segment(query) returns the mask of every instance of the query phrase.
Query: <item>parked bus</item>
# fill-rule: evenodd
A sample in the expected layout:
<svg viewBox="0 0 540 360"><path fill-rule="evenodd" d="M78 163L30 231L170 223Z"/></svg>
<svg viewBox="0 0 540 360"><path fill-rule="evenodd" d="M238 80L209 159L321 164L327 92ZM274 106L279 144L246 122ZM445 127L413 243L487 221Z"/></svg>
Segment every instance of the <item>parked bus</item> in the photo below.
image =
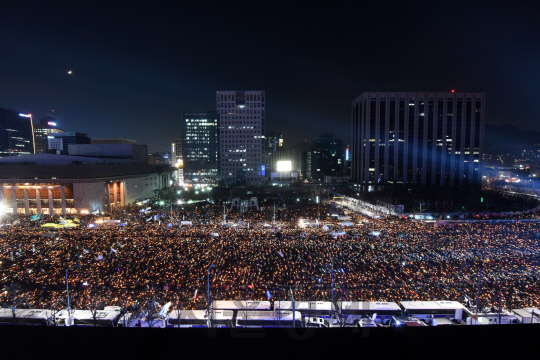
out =
<svg viewBox="0 0 540 360"><path fill-rule="evenodd" d="M51 312L47 310L39 309L15 309L15 315L12 308L0 308L0 325L15 325L38 326L48 326L48 320L51 316Z"/></svg>
<svg viewBox="0 0 540 360"><path fill-rule="evenodd" d="M173 328L177 327L182 328L207 328L210 324L206 310L184 310L178 311L174 310L170 312L166 322L166 327ZM233 327L234 321L234 311L230 310L213 310L211 316L211 322L213 327L218 327L229 328Z"/></svg>
<svg viewBox="0 0 540 360"><path fill-rule="evenodd" d="M211 306L212 310L234 310L232 311L239 310L270 310L271 306L270 301L254 301L236 300L232 301L220 300L213 300Z"/></svg>
<svg viewBox="0 0 540 360"><path fill-rule="evenodd" d="M469 312L470 316L466 320L466 325L484 325L507 324L518 324L521 322L516 315L503 309L500 313L496 312L484 312L478 313L478 320L475 313ZM498 321L500 317L500 322Z"/></svg>
<svg viewBox="0 0 540 360"><path fill-rule="evenodd" d="M303 327L303 321L300 312L284 311L275 310L273 311L238 311L236 318L236 328L248 328L252 327L257 328L268 328L291 327Z"/></svg>
<svg viewBox="0 0 540 360"><path fill-rule="evenodd" d="M429 325L437 325L437 322L433 323L433 318L445 318L456 324L460 324L464 317L465 306L456 301L402 301L400 303L406 316L410 315ZM465 319L469 316L465 313ZM443 323L444 322L440 322L439 325Z"/></svg>
<svg viewBox="0 0 540 360"><path fill-rule="evenodd" d="M313 301L295 301L294 306L294 310L300 312L303 318L309 317L313 317L322 318L328 320L332 318L332 316L335 312L335 306L331 302ZM276 301L274 304L274 308L277 310L289 311L293 311L293 305L292 301Z"/></svg>
<svg viewBox="0 0 540 360"><path fill-rule="evenodd" d="M389 325L392 318L392 316L400 316L402 313L402 308L397 304L393 302L367 302L339 301L336 303L337 309L337 317L341 317L342 319L343 326L358 326L363 322L374 322L378 324ZM374 321L372 321L373 317L376 314Z"/></svg>

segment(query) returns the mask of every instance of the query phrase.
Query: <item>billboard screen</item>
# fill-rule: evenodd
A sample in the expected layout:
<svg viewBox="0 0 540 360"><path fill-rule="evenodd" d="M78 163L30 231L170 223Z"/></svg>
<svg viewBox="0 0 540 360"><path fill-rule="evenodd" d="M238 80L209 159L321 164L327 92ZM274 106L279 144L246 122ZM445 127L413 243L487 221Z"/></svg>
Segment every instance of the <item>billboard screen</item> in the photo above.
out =
<svg viewBox="0 0 540 360"><path fill-rule="evenodd" d="M290 172L292 169L292 162L290 161L277 161L277 171L280 172Z"/></svg>

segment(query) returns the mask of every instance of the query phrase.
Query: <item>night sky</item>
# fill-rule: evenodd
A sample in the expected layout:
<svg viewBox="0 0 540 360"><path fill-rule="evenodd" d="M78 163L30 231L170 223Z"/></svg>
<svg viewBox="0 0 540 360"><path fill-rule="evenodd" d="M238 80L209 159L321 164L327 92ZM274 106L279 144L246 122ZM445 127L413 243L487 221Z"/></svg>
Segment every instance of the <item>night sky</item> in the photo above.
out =
<svg viewBox="0 0 540 360"><path fill-rule="evenodd" d="M357 2L357 6L345 7L336 2L262 2L256 1L234 2L117 2L46 2L4 1L0 8L0 106L33 113L35 123L53 110L62 130L88 133L91 138L114 137L130 138L149 146L149 152L170 151L170 142L181 135L181 117L183 112L215 110L215 92L219 90L266 90L266 130L283 132L286 146L314 139L323 133L330 133L350 144L350 102L364 91L474 91L487 93L487 122L496 125L510 123L525 129L538 129L540 109L540 7L537 2L471 2L443 1Z"/></svg>

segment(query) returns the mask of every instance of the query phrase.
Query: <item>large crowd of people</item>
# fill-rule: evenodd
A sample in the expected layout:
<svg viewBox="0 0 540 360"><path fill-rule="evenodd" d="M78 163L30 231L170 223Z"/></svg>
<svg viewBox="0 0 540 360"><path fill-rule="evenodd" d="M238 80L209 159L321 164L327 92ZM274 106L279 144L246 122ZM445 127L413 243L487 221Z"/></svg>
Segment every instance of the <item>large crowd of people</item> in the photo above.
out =
<svg viewBox="0 0 540 360"><path fill-rule="evenodd" d="M290 300L291 291L296 300L404 301L409 300L454 300L475 305L479 293L482 308L540 307L540 225L533 221L489 223L475 222L446 226L394 217L369 218L349 213L351 226L328 216L329 204L278 207L276 217L272 208L240 212L227 209L225 225L223 207L209 204L172 211L128 214L120 211L121 223L96 223L96 216L81 217L79 227L53 230L30 225L22 217L19 225L3 226L0 231L0 302L5 306L40 308L66 308L66 268L68 277L71 308L80 309L116 305L131 308L152 300L161 304L171 301L174 308L206 309L208 281L212 299ZM310 220L311 225L300 225L301 218Z"/></svg>

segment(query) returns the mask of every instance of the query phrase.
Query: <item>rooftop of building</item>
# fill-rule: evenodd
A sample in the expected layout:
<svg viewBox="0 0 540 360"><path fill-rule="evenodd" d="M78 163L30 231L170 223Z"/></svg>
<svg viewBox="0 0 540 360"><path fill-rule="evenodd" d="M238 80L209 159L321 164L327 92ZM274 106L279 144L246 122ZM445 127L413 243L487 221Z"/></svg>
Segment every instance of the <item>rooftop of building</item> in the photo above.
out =
<svg viewBox="0 0 540 360"><path fill-rule="evenodd" d="M108 159L77 156L46 154L34 154L0 158L0 179L74 179L97 178L117 176L138 175L156 173L162 173L173 172L175 168L136 163L128 159Z"/></svg>

